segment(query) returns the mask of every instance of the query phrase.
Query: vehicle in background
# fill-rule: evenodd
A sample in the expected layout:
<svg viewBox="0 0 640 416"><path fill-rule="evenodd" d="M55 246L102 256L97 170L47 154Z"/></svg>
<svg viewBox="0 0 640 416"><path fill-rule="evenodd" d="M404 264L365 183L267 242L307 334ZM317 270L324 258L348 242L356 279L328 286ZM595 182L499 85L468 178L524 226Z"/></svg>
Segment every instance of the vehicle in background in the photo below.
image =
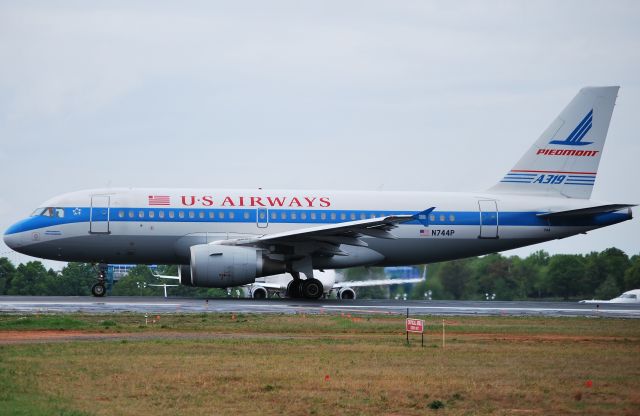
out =
<svg viewBox="0 0 640 416"><path fill-rule="evenodd" d="M321 296L326 298L335 295L339 299L349 299L353 300L357 297L355 288L363 287L382 286L413 284L426 280L426 272L427 268L425 264L423 270L423 274L419 277L400 278L392 277L385 279L372 279L356 281L338 281L336 270L325 270L314 272L314 277L321 281L324 290ZM299 297L291 293L294 280L292 276L288 274L281 274L273 276L268 276L257 280L254 284L244 285L246 296L257 299L264 299L271 296L282 297Z"/></svg>
<svg viewBox="0 0 640 416"><path fill-rule="evenodd" d="M635 289L633 290L627 291L623 293L619 296L610 300L582 300L578 303L588 304L609 303L640 303L640 289Z"/></svg>

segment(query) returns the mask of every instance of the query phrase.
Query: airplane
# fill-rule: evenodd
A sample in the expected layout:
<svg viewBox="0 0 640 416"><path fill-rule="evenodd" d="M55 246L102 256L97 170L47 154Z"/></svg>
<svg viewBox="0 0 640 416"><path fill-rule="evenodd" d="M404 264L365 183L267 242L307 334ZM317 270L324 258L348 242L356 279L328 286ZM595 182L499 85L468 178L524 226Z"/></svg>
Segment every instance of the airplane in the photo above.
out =
<svg viewBox="0 0 640 416"><path fill-rule="evenodd" d="M288 273L294 278L288 290L290 297L318 299L326 292L322 282L314 276L314 269L339 269L361 266L395 266L430 263L492 253L584 233L632 219L631 204L590 200L619 86L583 88L498 183L486 191L464 193L303 190L123 188L85 190L57 196L45 202L29 217L12 225L4 234L4 242L14 250L27 255L56 260L98 263L97 283L92 287L93 296L105 296L104 268L107 263L178 264L180 284L189 286L225 288L251 284L259 277Z"/></svg>
<svg viewBox="0 0 640 416"><path fill-rule="evenodd" d="M322 284L323 288L323 293L322 297L329 298L334 292L338 299L346 299L355 300L357 296L354 288L361 287L386 286L418 283L426 280L426 266L424 266L422 277L406 278L373 279L354 281L337 281L335 270L319 270L314 273L314 277L318 279ZM290 293L293 280L291 275L285 274L280 274L271 276L256 278L254 283L242 286L246 295L255 299L265 299L272 295L279 297L291 297ZM173 280L180 280L179 276L163 275L154 273L154 277ZM150 286L176 286L178 285L160 285L150 284ZM165 298L167 296L165 287Z"/></svg>
<svg viewBox="0 0 640 416"><path fill-rule="evenodd" d="M418 283L426 280L426 266L424 266L422 277L408 278L371 279L356 281L337 281L335 270L324 270L314 271L314 277L318 279L322 283L324 292L322 296L327 298L335 294L338 299L344 299L355 300L357 297L355 288L363 287L386 286ZM288 296L290 286L294 281L289 274L279 274L281 275L270 276L256 279L256 282L245 286L249 296L255 299L266 299L270 294L274 294L279 297L283 296Z"/></svg>
<svg viewBox="0 0 640 416"><path fill-rule="evenodd" d="M623 293L619 296L610 300L582 300L578 303L590 304L611 303L640 303L640 289L635 289L633 290L627 291Z"/></svg>

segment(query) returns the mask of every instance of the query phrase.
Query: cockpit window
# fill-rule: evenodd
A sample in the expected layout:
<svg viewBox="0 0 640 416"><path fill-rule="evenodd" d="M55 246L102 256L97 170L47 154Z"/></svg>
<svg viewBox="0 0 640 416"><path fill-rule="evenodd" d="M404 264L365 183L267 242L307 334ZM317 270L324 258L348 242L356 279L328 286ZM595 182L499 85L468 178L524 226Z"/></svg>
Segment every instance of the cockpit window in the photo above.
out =
<svg viewBox="0 0 640 416"><path fill-rule="evenodd" d="M44 208L39 208L34 211L31 216L42 216L54 218L63 218L64 216L64 209L62 208L50 207L46 207Z"/></svg>
<svg viewBox="0 0 640 416"><path fill-rule="evenodd" d="M31 215L32 217L37 216L38 216L42 215L43 211L47 209L45 208L37 208Z"/></svg>

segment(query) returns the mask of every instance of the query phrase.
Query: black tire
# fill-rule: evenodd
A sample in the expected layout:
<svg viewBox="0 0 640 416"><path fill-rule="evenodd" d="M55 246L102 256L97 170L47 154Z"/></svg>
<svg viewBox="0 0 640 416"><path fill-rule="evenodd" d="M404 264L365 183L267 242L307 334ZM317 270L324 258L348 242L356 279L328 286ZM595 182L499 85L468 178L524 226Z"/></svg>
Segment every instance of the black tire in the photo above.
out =
<svg viewBox="0 0 640 416"><path fill-rule="evenodd" d="M92 286L91 291L94 297L104 297L106 293L106 289L103 283L97 283Z"/></svg>
<svg viewBox="0 0 640 416"><path fill-rule="evenodd" d="M302 281L298 280L293 280L288 284L287 288L286 295L288 298L297 299L302 298Z"/></svg>
<svg viewBox="0 0 640 416"><path fill-rule="evenodd" d="M324 291L323 284L317 279L313 278L311 279L307 279L303 281L302 286L302 294L304 298L311 299L318 299L323 296Z"/></svg>

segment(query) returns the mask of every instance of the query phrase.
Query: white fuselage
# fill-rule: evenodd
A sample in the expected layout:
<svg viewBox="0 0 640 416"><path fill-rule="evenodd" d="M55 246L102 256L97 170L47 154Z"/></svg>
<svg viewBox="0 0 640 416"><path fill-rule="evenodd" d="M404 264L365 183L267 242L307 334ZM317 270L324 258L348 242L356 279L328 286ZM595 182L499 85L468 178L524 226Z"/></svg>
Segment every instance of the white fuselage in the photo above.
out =
<svg viewBox="0 0 640 416"><path fill-rule="evenodd" d="M631 209L594 215L588 219L564 220L542 218L538 215L554 211L587 208L598 204L590 200L506 194L475 193L378 192L174 189L151 188L147 189L103 189L75 192L56 197L41 205L53 209L18 222L6 231L4 239L8 246L25 254L54 260L114 263L188 264L190 246L241 237L256 236L389 215L413 214L435 206L426 224L416 221L404 222L391 231L397 239L362 237L368 246L343 245L339 248L348 255L312 257L313 267L330 269L367 265L398 265L419 264L484 254L566 237L630 219Z"/></svg>

